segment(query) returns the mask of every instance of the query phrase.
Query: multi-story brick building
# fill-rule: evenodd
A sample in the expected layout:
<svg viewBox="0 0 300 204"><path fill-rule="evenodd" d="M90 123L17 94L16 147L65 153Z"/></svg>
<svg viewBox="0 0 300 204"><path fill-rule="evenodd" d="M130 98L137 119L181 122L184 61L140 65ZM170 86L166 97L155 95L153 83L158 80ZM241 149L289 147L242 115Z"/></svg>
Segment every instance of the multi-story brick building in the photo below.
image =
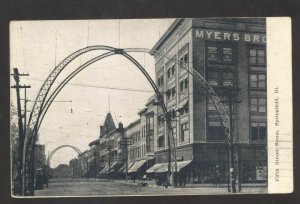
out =
<svg viewBox="0 0 300 204"><path fill-rule="evenodd" d="M119 174L118 170L120 166L124 163L125 156L125 147L121 145L121 142L124 138L124 131L123 124L119 122L119 125L117 129L112 118L111 113L108 113L107 115L103 126L100 126L99 149L99 156L100 170L99 174L103 177L103 176L110 177L116 176Z"/></svg>
<svg viewBox="0 0 300 204"><path fill-rule="evenodd" d="M172 124L176 147L177 158L178 162L186 161L179 169L179 173L189 182L211 182L216 168L220 169L223 181L227 180L229 167L227 153L228 149L225 140L224 134L218 114L212 102L198 81L181 66L188 65L198 71L214 89L222 101L228 99L227 89L235 88L234 101L239 102L233 104L233 132L236 144L240 152L239 160L241 176L241 182L261 181L266 179L267 159L266 140L267 136L266 61L266 30L265 19L252 18L254 19L243 18L239 19L225 18L221 19L176 19L170 27L152 49L155 59L155 68L157 85L161 93L164 93L164 101L169 111L173 110ZM162 109L158 107L157 114L154 114L154 124L158 124L154 131L154 148L157 171L154 167L151 172L167 171L167 169L158 168L158 164L168 163L168 153L166 124L163 119ZM162 51L180 62L180 64L154 53L158 51ZM224 106L228 110L228 103L223 101Z"/></svg>
<svg viewBox="0 0 300 204"><path fill-rule="evenodd" d="M154 156L154 139L156 133L157 125L157 120L154 120L155 116L157 113L157 105L155 101L155 97L153 96L149 98L145 108L138 112L140 118L126 127L125 130L125 137L130 141L130 145L128 147L128 174L134 178L140 178L146 174L146 169L150 168L155 163Z"/></svg>

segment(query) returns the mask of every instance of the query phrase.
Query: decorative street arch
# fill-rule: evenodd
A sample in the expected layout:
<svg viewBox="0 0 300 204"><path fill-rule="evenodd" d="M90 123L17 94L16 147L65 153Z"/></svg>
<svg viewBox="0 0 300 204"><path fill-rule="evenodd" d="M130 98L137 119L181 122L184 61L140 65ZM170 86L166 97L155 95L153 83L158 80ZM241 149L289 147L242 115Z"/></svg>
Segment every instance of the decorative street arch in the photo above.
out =
<svg viewBox="0 0 300 204"><path fill-rule="evenodd" d="M76 147L71 145L62 145L58 147L51 151L52 152L48 155L47 162L48 167L50 168L50 162L54 154L59 150L63 148L69 147L70 148L77 152L77 153L79 156L83 153Z"/></svg>
<svg viewBox="0 0 300 204"><path fill-rule="evenodd" d="M177 64L181 62L161 52L150 53L150 49L138 48L119 49L107 46L99 45L95 46L90 46L79 50L73 53L66 58L59 64L56 66L46 79L38 93L31 112L28 122L28 126L24 143L23 160L23 167L24 175L22 180L23 186L22 192L26 195L33 195L34 193L33 187L34 175L33 163L35 144L37 134L44 117L55 98L58 94L68 82L85 68L99 60L116 54L123 56L133 63L144 75L154 90L158 101L162 109L167 123L168 131L169 161L173 160L175 168L175 172L177 172L176 157L176 152L171 123L163 98L156 85L143 66L127 53L134 52L141 52L159 55L173 61ZM231 137L229 119L225 109L219 98L213 89L205 79L190 65L184 65L183 68L197 80L208 94L216 109L225 132L227 142L229 142ZM64 79L50 96L48 96L50 89L61 72L69 63L81 55L94 50L109 51L88 61L79 67ZM171 168L169 164L169 173Z"/></svg>

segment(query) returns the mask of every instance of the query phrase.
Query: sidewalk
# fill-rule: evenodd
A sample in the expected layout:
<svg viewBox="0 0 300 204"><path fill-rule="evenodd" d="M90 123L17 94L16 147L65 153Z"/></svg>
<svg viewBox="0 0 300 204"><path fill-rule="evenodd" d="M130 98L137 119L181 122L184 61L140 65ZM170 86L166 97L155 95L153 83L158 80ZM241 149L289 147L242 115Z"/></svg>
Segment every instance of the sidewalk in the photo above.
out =
<svg viewBox="0 0 300 204"><path fill-rule="evenodd" d="M217 186L217 187L210 183L204 184L191 184L189 183L185 186L175 187L178 188L227 188L227 183L222 184L221 186ZM132 180L128 180L126 183L126 180L111 180L117 183L121 183L131 185L137 186L142 183L143 183L143 180L135 180L135 182ZM242 188L247 188L256 187L267 188L266 184L264 183L243 183L242 186ZM155 181L156 180L150 180L152 181L147 180L147 186L145 187L156 188L165 188L162 186L158 186ZM174 188L173 186L169 186L169 188ZM238 188L238 184L236 184L237 189Z"/></svg>

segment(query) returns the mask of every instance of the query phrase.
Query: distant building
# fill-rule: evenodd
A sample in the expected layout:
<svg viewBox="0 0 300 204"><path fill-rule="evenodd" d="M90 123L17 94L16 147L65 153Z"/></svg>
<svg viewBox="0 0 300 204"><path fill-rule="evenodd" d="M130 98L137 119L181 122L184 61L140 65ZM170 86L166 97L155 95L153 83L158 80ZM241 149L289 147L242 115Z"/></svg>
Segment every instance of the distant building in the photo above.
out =
<svg viewBox="0 0 300 204"><path fill-rule="evenodd" d="M72 172L72 178L81 178L82 176L83 170L82 172L81 161L77 158L75 158L69 161L69 167L71 168Z"/></svg>
<svg viewBox="0 0 300 204"><path fill-rule="evenodd" d="M99 176L102 177L118 177L121 173L117 171L120 167L120 166L124 164L125 147L121 145L121 142L124 138L124 131L123 124L119 122L119 125L117 129L112 118L111 113L108 113L107 115L103 126L100 126L99 149L99 159L100 167Z"/></svg>

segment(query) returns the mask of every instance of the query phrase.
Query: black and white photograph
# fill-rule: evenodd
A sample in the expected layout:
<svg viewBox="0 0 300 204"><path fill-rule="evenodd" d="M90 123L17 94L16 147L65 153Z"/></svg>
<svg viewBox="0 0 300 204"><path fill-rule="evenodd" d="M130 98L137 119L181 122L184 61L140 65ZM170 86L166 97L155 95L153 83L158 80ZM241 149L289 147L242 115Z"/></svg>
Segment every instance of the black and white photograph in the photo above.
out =
<svg viewBox="0 0 300 204"><path fill-rule="evenodd" d="M171 18L149 19L55 20L10 21L10 133L11 196L17 198L29 197L128 196L157 196L289 193L293 191L292 124L285 124L292 119L291 84L291 52L284 55L278 51L288 48L291 36L280 33L284 27L290 33L290 18L222 18ZM276 49L277 44L282 47Z"/></svg>

